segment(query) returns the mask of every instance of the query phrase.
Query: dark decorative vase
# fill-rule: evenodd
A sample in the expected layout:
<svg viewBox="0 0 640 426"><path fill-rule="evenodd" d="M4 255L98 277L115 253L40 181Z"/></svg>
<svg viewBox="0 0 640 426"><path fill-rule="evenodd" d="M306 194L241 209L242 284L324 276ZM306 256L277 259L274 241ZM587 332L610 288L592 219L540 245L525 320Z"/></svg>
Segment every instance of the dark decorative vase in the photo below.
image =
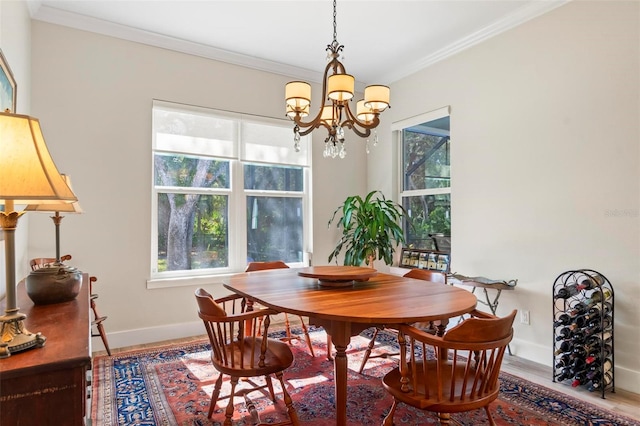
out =
<svg viewBox="0 0 640 426"><path fill-rule="evenodd" d="M75 268L61 265L54 265L33 271L26 277L26 287L27 293L35 305L43 305L59 303L70 301L75 299L79 293L82 283L82 272Z"/></svg>

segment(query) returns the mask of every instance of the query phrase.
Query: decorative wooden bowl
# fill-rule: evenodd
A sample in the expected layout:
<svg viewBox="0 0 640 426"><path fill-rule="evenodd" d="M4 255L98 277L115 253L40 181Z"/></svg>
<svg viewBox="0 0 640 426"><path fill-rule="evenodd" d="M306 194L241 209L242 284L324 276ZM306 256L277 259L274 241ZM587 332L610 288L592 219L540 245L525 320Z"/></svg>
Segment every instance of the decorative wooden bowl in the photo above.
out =
<svg viewBox="0 0 640 426"><path fill-rule="evenodd" d="M325 287L345 287L352 286L355 281L365 281L378 272L375 269L367 267L345 266L314 266L299 270L298 275L305 277L318 279L319 285Z"/></svg>

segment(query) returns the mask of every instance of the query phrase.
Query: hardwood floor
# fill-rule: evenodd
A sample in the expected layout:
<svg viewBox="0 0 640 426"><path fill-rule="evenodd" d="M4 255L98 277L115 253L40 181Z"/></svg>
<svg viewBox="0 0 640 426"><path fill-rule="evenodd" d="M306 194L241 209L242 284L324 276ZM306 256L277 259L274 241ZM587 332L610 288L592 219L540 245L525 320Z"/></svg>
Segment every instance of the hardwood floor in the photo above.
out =
<svg viewBox="0 0 640 426"><path fill-rule="evenodd" d="M505 355L501 370L516 376L530 381L537 384L563 393L590 403L622 414L640 421L640 394L633 393L620 389L616 389L615 393L605 392L605 399L601 399L601 394L589 392L584 386L573 388L568 382L556 383L552 382L552 367L540 364L514 356Z"/></svg>
<svg viewBox="0 0 640 426"><path fill-rule="evenodd" d="M591 393L585 387L573 388L567 383L555 383L551 380L552 374L552 368L532 361L512 356L506 355L503 361L502 370L506 372L529 381L583 400L590 403L622 414L640 421L640 395L619 389L615 393L607 392L603 400L599 394ZM176 340L122 348L112 349L112 355L133 350L150 348L160 346L164 344L186 343L197 340L206 339L205 335ZM106 355L106 351L94 352L94 355Z"/></svg>

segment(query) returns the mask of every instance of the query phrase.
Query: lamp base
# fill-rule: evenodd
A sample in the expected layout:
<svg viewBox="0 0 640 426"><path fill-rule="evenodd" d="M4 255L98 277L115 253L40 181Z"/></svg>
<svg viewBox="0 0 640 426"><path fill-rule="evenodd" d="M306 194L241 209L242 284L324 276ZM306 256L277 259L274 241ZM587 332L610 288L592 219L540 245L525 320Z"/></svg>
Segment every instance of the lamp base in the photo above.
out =
<svg viewBox="0 0 640 426"><path fill-rule="evenodd" d="M5 315L0 318L0 359L9 357L13 353L37 347L43 347L46 341L46 337L42 336L41 333L30 333L24 326L24 320L27 316L20 313L16 309L11 311L7 311Z"/></svg>

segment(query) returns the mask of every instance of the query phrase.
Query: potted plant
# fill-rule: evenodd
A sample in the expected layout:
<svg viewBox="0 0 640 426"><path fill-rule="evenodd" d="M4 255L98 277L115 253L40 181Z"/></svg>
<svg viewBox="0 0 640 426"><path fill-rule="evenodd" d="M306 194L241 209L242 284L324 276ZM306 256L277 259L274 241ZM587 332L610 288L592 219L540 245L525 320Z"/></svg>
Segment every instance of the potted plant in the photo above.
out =
<svg viewBox="0 0 640 426"><path fill-rule="evenodd" d="M363 262L373 267L373 262L376 258L384 261L387 265L391 265L396 246L405 242L404 233L399 221L406 212L402 206L390 200L387 200L381 192L376 190L369 193L364 199L359 196L349 196L340 207L336 209L328 223L330 227L339 212L343 215L338 219L336 226L343 229L341 238L328 258L329 263L339 255L343 248L345 248L344 265L360 266Z"/></svg>

